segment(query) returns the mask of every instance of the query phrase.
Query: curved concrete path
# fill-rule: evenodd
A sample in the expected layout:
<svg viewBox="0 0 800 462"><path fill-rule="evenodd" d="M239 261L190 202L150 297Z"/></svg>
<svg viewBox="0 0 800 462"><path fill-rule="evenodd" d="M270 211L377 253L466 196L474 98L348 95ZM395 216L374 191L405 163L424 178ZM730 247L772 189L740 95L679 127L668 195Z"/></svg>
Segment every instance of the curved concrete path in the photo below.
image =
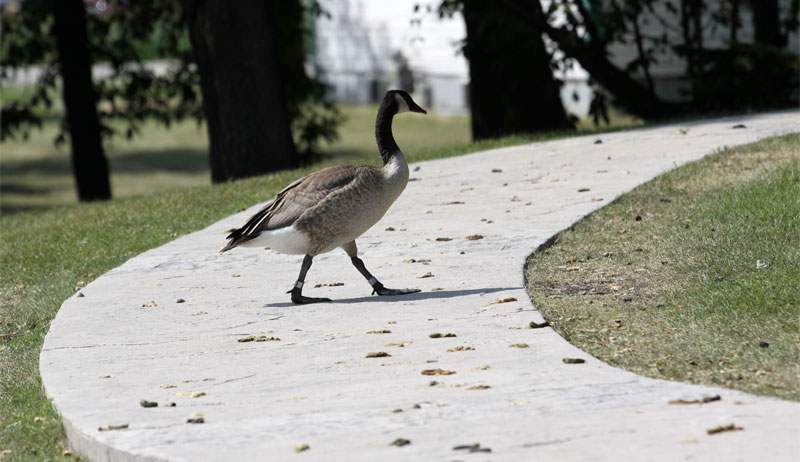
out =
<svg viewBox="0 0 800 462"><path fill-rule="evenodd" d="M93 460L429 460L433 461L622 460L798 460L800 404L726 390L648 379L608 366L570 345L550 329L517 329L542 318L529 301L522 283L525 257L551 236L626 191L675 166L698 159L724 145L735 145L800 129L800 112L786 112L590 136L497 150L413 165L409 187L383 220L358 241L366 265L389 287L421 287L422 294L378 299L340 250L317 258L309 274L305 294L335 298L335 303L293 307L285 294L296 278L301 258L243 248L218 256L225 230L241 224L255 207L140 255L97 279L64 303L49 331L41 355L41 372L46 390L62 416L73 448ZM667 405L670 400L700 398L719 394L722 400L701 405ZM706 430L731 423L745 430L709 435ZM246 336L279 337L280 341L238 342ZM423 370L441 368L455 375L423 376ZM584 358L586 364L564 364L564 357ZM142 399L159 403L154 409L139 406ZM457 337L429 338L431 333L455 333ZM369 352L387 352L389 357L365 358ZM453 449L479 442L481 450ZM391 445L398 439L409 439L410 445ZM447 352L461 345L475 350ZM296 454L295 449L304 443L311 448ZM204 424L186 423L202 415ZM530 348L508 347L523 342Z"/></svg>

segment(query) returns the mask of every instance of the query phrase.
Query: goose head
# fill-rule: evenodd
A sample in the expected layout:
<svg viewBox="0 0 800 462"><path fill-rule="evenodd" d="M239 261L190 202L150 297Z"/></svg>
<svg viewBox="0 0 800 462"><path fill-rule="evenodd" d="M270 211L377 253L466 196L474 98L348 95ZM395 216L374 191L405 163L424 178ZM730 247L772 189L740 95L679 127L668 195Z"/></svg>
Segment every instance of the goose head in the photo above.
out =
<svg viewBox="0 0 800 462"><path fill-rule="evenodd" d="M427 114L426 110L419 106L411 97L408 93L402 90L388 90L381 104L381 109L389 113L396 114L407 112L415 112L425 114Z"/></svg>

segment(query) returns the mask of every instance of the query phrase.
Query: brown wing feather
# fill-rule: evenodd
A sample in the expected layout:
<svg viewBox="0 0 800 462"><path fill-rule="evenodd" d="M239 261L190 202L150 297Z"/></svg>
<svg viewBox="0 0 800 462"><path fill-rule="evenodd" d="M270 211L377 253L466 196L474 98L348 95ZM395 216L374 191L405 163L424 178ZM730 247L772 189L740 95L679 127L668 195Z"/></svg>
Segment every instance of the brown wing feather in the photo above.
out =
<svg viewBox="0 0 800 462"><path fill-rule="evenodd" d="M220 252L226 251L240 244L256 237L263 231L278 229L292 225L302 214L334 192L352 183L360 171L369 166L355 165L329 167L297 180L286 187L276 196L274 200L262 208L247 221L244 226L231 232L227 237L230 241Z"/></svg>

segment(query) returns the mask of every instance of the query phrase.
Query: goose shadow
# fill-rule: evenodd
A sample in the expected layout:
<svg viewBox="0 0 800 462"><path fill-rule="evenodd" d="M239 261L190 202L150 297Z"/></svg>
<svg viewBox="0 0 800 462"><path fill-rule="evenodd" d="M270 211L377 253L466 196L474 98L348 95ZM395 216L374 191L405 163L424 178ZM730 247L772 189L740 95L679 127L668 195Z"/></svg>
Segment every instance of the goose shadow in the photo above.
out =
<svg viewBox="0 0 800 462"><path fill-rule="evenodd" d="M332 299L331 304L348 304L370 302L380 302L385 303L389 302L410 301L417 301L450 298L479 294L486 294L510 290L520 290L524 287L494 287L492 288L464 289L465 290L449 290L420 292L411 294L381 297L372 295L368 295L361 297L341 299ZM263 307L277 308L284 307L292 307L297 306L293 303L289 302L267 303Z"/></svg>

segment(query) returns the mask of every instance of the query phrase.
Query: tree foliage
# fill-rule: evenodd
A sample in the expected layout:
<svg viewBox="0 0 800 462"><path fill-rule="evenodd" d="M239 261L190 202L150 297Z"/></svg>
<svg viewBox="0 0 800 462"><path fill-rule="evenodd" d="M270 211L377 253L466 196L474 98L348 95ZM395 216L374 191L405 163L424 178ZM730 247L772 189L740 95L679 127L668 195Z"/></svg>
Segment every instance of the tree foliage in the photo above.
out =
<svg viewBox="0 0 800 462"><path fill-rule="evenodd" d="M155 120L167 126L177 121L188 119L204 120L199 79L186 29L182 21L182 12L178 0L109 0L104 11L94 11L87 18L91 56L100 70L94 79L99 117L104 135L132 137L139 133L143 120ZM53 31L52 2L59 0L25 0L17 12L7 12L2 15L3 40L0 46L0 84L6 84L13 73L30 66L37 66L42 70L32 89L23 100L3 101L0 137L27 137L30 130L41 126L43 112L51 108L59 83L55 41ZM303 41L306 36L309 11L300 0L271 2L280 14L276 26L282 43L294 43L298 45L279 48L280 69L295 141L301 154L310 155L318 149L321 142L335 140L342 117L337 108L326 99L324 85L307 75L303 66ZM67 126L63 124L56 141L63 142L67 133Z"/></svg>
<svg viewBox="0 0 800 462"><path fill-rule="evenodd" d="M190 117L202 119L197 76L191 65L191 55L184 29L180 25L180 11L171 0L139 0L135 2L111 0L106 11L88 15L87 22L90 54L94 63L100 63L100 75L95 75L94 82L100 124L105 136L122 135L129 138L138 133L143 120L154 119L166 125ZM21 10L13 14L4 14L2 18L3 38L0 54L1 74L4 83L13 73L32 66L41 71L29 96L23 100L3 102L2 136L26 136L30 129L40 125L42 110L52 108L54 95L58 93L57 49L53 29L52 2L58 0L27 0L21 4ZM171 62L159 68L147 64L145 58L164 57L174 58ZM62 123L57 142L64 142L68 127Z"/></svg>
<svg viewBox="0 0 800 462"><path fill-rule="evenodd" d="M785 48L789 33L798 31L798 0L722 0L711 2L700 0L558 0L542 1L543 14L538 14L539 7L525 7L521 2L510 0L442 0L438 9L439 15L449 15L461 10L466 3L481 2L525 20L532 30L544 36L553 55L553 67L565 71L577 62L590 73L591 79L608 92L617 106L646 119L655 119L683 112L759 109L798 105L798 55ZM678 59L686 68L682 79L686 86L683 102L669 101L659 94L657 82L652 73L653 66L671 59ZM745 10L751 11L755 39L750 43L743 43L741 35ZM619 63L612 59L614 47L629 46L636 51L628 63ZM604 108L603 101L594 101L592 108Z"/></svg>

